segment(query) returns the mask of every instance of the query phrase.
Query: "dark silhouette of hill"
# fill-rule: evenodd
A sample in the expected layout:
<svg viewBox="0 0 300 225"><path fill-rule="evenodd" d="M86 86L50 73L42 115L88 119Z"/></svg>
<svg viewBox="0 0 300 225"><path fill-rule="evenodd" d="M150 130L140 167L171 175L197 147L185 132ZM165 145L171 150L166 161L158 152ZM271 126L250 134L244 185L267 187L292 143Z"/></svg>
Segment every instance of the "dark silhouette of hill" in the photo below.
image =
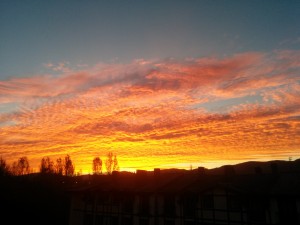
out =
<svg viewBox="0 0 300 225"><path fill-rule="evenodd" d="M237 164L233 165L226 165L216 168L208 170L207 169L207 174L214 175L223 173L225 169L230 167L233 168L235 173L238 174L244 174L265 173L274 173L279 172L283 173L290 172L300 172L300 159L298 159L294 161L274 160L265 162L255 161L250 161Z"/></svg>

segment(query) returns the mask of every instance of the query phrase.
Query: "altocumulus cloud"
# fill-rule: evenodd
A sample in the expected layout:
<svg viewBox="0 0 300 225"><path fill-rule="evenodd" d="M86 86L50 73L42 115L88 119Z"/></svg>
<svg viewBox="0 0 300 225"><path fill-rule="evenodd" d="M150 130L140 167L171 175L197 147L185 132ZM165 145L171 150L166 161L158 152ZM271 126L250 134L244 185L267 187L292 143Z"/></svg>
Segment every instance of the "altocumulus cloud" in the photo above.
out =
<svg viewBox="0 0 300 225"><path fill-rule="evenodd" d="M14 78L0 81L0 107L18 106L11 111L7 110L0 114L0 148L4 156L13 157L8 152L20 153L18 149L22 148L22 154L30 153L35 162L44 155L59 155L70 151L78 159L88 152L90 156L100 148L104 150L118 148L118 152L126 158L131 154L142 158L149 155L149 148L153 148L175 157L170 157L171 163L178 161L183 151L188 158L210 157L218 158L222 155L244 156L250 152L254 155L261 154L285 154L299 150L300 142L296 137L299 133L300 95L300 70L300 51L277 51L270 53L253 52L240 54L225 58L207 58L191 59L180 61L175 59L150 61L138 60L128 64L99 64L83 70L59 69L55 75L44 74L20 78Z"/></svg>

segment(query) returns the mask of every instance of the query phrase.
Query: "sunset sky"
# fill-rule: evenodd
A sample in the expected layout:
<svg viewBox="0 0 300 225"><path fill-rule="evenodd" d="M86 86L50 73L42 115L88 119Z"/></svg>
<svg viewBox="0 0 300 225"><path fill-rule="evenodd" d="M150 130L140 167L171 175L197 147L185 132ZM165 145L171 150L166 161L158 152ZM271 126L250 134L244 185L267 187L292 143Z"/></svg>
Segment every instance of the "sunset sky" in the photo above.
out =
<svg viewBox="0 0 300 225"><path fill-rule="evenodd" d="M36 172L43 156L49 156L52 160L69 154L74 162L76 171L91 173L93 157L99 156L104 161L108 151L117 155L121 170L128 170L162 168L186 168L202 166L210 168L247 161L287 160L300 158L300 1L222 0L210 1L206 0L114 1L72 1L62 0L58 1L1 0L0 5L0 156L10 163L25 155Z"/></svg>

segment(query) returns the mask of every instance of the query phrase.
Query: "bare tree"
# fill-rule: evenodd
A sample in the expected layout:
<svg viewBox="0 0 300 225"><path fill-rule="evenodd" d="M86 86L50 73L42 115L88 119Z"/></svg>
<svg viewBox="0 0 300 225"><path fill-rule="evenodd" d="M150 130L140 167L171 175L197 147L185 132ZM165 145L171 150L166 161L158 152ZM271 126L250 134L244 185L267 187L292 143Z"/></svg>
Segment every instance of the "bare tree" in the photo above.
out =
<svg viewBox="0 0 300 225"><path fill-rule="evenodd" d="M18 176L20 173L18 169L17 163L18 165L17 161L15 161L12 163L11 170L11 174L15 176Z"/></svg>
<svg viewBox="0 0 300 225"><path fill-rule="evenodd" d="M29 162L26 156L25 157L21 157L18 162L18 165L20 169L22 175L27 174L29 174L30 170L30 167Z"/></svg>
<svg viewBox="0 0 300 225"><path fill-rule="evenodd" d="M112 173L113 161L113 154L112 152L108 152L106 161L105 162L105 163L107 174L111 174Z"/></svg>
<svg viewBox="0 0 300 225"><path fill-rule="evenodd" d="M49 157L43 157L41 161L40 170L41 173L55 173L55 170L53 161L51 161Z"/></svg>
<svg viewBox="0 0 300 225"><path fill-rule="evenodd" d="M55 171L56 173L62 175L64 170L63 162L61 158L59 158L56 160Z"/></svg>
<svg viewBox="0 0 300 225"><path fill-rule="evenodd" d="M102 174L102 161L99 157L95 157L93 160L93 173L96 174Z"/></svg>
<svg viewBox="0 0 300 225"><path fill-rule="evenodd" d="M68 154L65 158L64 169L64 174L67 176L73 176L75 171L75 167L74 166L70 156Z"/></svg>
<svg viewBox="0 0 300 225"><path fill-rule="evenodd" d="M118 162L116 155L114 156L112 152L108 152L106 161L105 162L106 170L108 174L111 174L113 170L114 171L119 171L119 167Z"/></svg>
<svg viewBox="0 0 300 225"><path fill-rule="evenodd" d="M113 171L119 171L119 167L117 157L115 154L113 162Z"/></svg>
<svg viewBox="0 0 300 225"><path fill-rule="evenodd" d="M10 171L9 165L6 163L5 158L4 160L1 156L0 158L0 176L2 176L9 175Z"/></svg>
<svg viewBox="0 0 300 225"><path fill-rule="evenodd" d="M28 157L21 157L17 162L13 162L13 164L11 170L12 174L15 175L22 175L29 174L30 170L30 167L29 162L27 158Z"/></svg>

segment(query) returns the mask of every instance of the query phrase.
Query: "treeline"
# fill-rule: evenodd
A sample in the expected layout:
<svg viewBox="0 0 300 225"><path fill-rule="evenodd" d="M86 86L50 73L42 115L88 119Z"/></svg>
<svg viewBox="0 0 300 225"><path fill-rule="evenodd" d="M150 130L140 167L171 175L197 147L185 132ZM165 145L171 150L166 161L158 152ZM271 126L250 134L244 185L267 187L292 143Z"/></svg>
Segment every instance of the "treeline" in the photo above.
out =
<svg viewBox="0 0 300 225"><path fill-rule="evenodd" d="M59 157L54 161L49 157L43 157L40 164L39 169L40 174L57 174L67 176L75 176L75 165L72 160L70 155L67 155L63 158ZM0 157L0 176L17 176L29 174L33 172L30 166L29 159L25 156L26 157L21 157L16 161L9 165L4 158ZM92 168L93 174L103 174L103 164L104 164L107 174L111 174L114 171L119 171L119 168L117 156L112 153L113 152L108 152L104 163L100 157L94 157L92 164Z"/></svg>

